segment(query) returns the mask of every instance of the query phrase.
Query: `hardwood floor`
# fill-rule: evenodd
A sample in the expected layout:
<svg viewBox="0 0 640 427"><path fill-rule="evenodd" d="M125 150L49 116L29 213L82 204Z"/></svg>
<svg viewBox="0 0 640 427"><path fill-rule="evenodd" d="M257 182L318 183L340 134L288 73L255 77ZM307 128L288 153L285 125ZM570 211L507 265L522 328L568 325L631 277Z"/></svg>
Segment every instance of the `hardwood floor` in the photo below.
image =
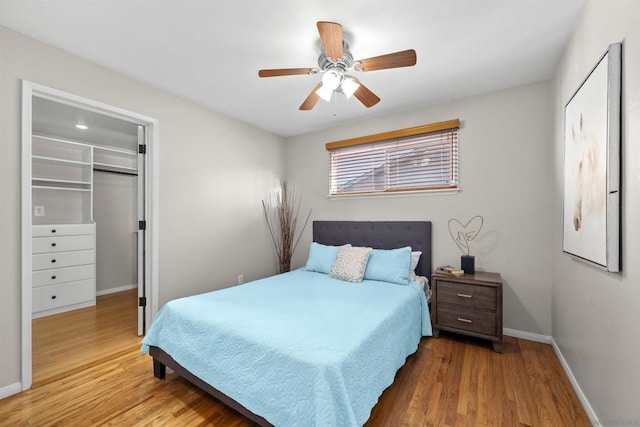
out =
<svg viewBox="0 0 640 427"><path fill-rule="evenodd" d="M36 319L32 323L32 350L33 388L66 376L70 372L87 367L106 358L138 346L141 340L137 335L137 290L133 290L99 296L95 306Z"/></svg>
<svg viewBox="0 0 640 427"><path fill-rule="evenodd" d="M591 426L550 345L506 337L503 354L493 353L489 343L443 334L440 338L424 338L415 354L409 357L397 375L394 383L383 393L366 426L469 426L488 425L513 426ZM33 389L0 401L0 425L181 425L250 426L251 422L169 371L165 380L158 380L153 376L151 358L140 353L138 339L135 344L93 364L82 363L66 373L58 372ZM102 350L108 349L119 340L104 339Z"/></svg>

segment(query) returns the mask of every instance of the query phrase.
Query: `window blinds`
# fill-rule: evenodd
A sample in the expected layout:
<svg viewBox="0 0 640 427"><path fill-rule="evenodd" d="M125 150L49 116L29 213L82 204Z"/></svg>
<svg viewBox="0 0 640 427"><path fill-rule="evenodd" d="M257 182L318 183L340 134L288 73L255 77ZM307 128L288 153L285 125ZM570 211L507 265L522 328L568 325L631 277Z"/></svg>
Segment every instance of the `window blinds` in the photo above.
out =
<svg viewBox="0 0 640 427"><path fill-rule="evenodd" d="M348 141L326 144L330 154L330 195L395 192L400 191L419 191L441 189L458 189L458 120L446 122L452 127L404 136L394 137L398 133L407 135L411 131L419 132L435 125L428 125L408 130L380 134L380 140L376 135L365 138L373 142L357 142L351 145Z"/></svg>

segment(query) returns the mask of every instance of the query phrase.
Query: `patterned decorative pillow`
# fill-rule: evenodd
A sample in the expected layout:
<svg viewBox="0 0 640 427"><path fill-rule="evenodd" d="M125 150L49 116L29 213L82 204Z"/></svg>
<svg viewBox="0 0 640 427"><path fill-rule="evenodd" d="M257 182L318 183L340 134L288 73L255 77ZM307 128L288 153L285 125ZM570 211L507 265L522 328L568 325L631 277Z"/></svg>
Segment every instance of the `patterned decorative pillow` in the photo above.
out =
<svg viewBox="0 0 640 427"><path fill-rule="evenodd" d="M370 247L351 247L343 246L339 248L336 260L331 269L328 276L335 278L351 282L361 282L363 279L369 256L372 250Z"/></svg>

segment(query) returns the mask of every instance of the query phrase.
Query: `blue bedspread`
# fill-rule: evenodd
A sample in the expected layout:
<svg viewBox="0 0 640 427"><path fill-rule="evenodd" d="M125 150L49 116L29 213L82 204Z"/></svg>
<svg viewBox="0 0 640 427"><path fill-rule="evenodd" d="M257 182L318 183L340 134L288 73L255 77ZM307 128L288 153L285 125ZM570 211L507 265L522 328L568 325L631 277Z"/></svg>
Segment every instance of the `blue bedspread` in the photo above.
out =
<svg viewBox="0 0 640 427"><path fill-rule="evenodd" d="M170 301L160 310L143 342L142 351L147 352L150 345L160 347L189 371L276 426L360 426L369 418L371 410L384 390L392 383L396 372L405 362L407 356L415 352L422 336L431 336L431 326L425 294L417 284L407 286L375 281L351 283L330 278L326 274L298 270L227 289Z"/></svg>

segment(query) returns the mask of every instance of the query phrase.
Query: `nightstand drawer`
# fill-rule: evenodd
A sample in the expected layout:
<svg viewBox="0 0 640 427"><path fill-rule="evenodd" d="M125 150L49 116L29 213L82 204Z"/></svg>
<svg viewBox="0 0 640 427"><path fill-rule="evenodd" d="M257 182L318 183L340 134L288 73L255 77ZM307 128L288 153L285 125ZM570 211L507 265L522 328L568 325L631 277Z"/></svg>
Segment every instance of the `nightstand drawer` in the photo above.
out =
<svg viewBox="0 0 640 427"><path fill-rule="evenodd" d="M438 279L437 298L439 303L451 303L471 307L492 310L496 310L496 288L484 286L452 282Z"/></svg>
<svg viewBox="0 0 640 427"><path fill-rule="evenodd" d="M453 306L448 304L438 304L436 309L437 323L442 326L446 326L487 335L496 336L496 314L485 311Z"/></svg>

